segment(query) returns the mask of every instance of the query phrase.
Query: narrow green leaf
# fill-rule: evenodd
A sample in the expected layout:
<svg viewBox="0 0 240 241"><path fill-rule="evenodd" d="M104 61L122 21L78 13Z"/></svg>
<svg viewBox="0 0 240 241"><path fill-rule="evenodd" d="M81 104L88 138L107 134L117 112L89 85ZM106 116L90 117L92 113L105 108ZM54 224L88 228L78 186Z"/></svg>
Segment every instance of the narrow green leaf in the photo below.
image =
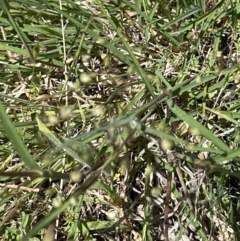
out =
<svg viewBox="0 0 240 241"><path fill-rule="evenodd" d="M31 51L27 43L27 42L31 42L30 41L23 31L20 29L18 25L14 20L11 15L11 14L8 3L6 0L2 0L1 5L0 5L3 10L8 17L8 19L10 23L14 29L17 33L19 37L23 43L25 47L32 62L34 62L34 59Z"/></svg>
<svg viewBox="0 0 240 241"><path fill-rule="evenodd" d="M172 112L178 117L182 120L186 122L191 126L189 127L195 128L204 136L214 144L220 149L225 152L228 153L230 150L230 148L223 142L218 138L208 129L181 109L171 100L168 100L167 103Z"/></svg>
<svg viewBox="0 0 240 241"><path fill-rule="evenodd" d="M39 54L40 48L40 44L38 41L34 46L33 50L33 54L34 62L36 62L36 60Z"/></svg>
<svg viewBox="0 0 240 241"><path fill-rule="evenodd" d="M132 60L138 72L142 78L148 90L153 98L155 97L154 90L152 84L151 84L147 75L141 66L132 49L128 42L126 41L123 33L121 30L115 23L114 17L108 9L108 12L111 17L111 19L106 12L102 7L101 3L99 3L99 5L103 14L106 15L106 16L108 20L111 24L117 33L119 37L124 45ZM157 109L160 116L160 111L157 105Z"/></svg>
<svg viewBox="0 0 240 241"><path fill-rule="evenodd" d="M163 29L165 30L169 27L172 26L172 25L184 20L190 16L202 10L198 7L195 7L191 9L177 17L176 18L165 25L164 25Z"/></svg>
<svg viewBox="0 0 240 241"><path fill-rule="evenodd" d="M18 54L25 56L28 56L28 52L24 49L19 48L8 45L1 43L0 44L0 50L8 51Z"/></svg>
<svg viewBox="0 0 240 241"><path fill-rule="evenodd" d="M12 143L21 159L31 170L41 170L40 168L34 160L25 146L19 135L10 119L6 113L1 101L0 102L0 117L1 123L4 128L6 134L9 139Z"/></svg>
<svg viewBox="0 0 240 241"><path fill-rule="evenodd" d="M74 142L71 147L65 145L55 136L39 118L36 118L39 129L56 147L58 151L63 145L65 151L72 157L76 160L78 161L85 166L89 167L93 165L91 164L94 164L94 153L95 153L94 149L89 146L89 145L79 142Z"/></svg>

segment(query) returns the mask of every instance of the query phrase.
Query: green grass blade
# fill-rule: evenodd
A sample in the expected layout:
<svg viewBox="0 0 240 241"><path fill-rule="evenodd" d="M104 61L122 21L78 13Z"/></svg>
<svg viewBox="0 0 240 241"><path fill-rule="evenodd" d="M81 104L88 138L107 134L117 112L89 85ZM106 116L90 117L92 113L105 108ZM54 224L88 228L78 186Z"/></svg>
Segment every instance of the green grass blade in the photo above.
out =
<svg viewBox="0 0 240 241"><path fill-rule="evenodd" d="M2 0L0 7L2 7L3 11L7 14L8 18L8 19L10 23L13 27L17 33L19 37L23 43L27 51L32 62L34 62L34 58L32 52L29 47L27 43L27 42L31 42L30 41L27 36L26 36L24 32L23 33L17 24L12 17L10 12L9 10L9 6L7 0Z"/></svg>
<svg viewBox="0 0 240 241"><path fill-rule="evenodd" d="M197 130L198 130L199 133L204 136L213 143L217 147L226 153L230 152L230 148L223 142L218 138L208 129L189 115L184 111L177 106L172 100L168 100L167 103L172 112L178 117L182 120L189 124L190 126L191 127Z"/></svg>
<svg viewBox="0 0 240 241"><path fill-rule="evenodd" d="M23 162L32 170L40 170L40 168L34 160L30 154L28 150L25 146L18 133L15 128L10 119L6 113L1 101L0 102L0 117L1 123L4 128L5 132L7 135L7 136L12 143L15 149Z"/></svg>
<svg viewBox="0 0 240 241"><path fill-rule="evenodd" d="M109 10L108 13L104 10L100 2L98 1L100 7L104 15L107 16L108 19L111 24L117 33L121 41L124 45L132 60L134 65L141 76L148 90L153 98L155 97L155 96L152 84L150 82L145 72L142 68L138 60L132 50L132 49L127 41L126 41L124 36L122 32L117 24L116 25L117 21L112 14L111 14ZM108 14L112 17L110 18L109 16L108 18ZM160 109L159 112L160 114Z"/></svg>
<svg viewBox="0 0 240 241"><path fill-rule="evenodd" d="M200 11L201 11L201 9L197 7L195 7L191 9L184 13L168 23L164 25L163 29L165 30L171 26L179 22L184 20L190 16Z"/></svg>
<svg viewBox="0 0 240 241"><path fill-rule="evenodd" d="M71 147L65 145L55 136L39 118L37 118L37 123L40 131L55 145L57 150L60 148L64 147L64 150L72 157L76 160L78 161L85 166L90 167L94 162L93 157L94 159L94 149L90 148L90 146L84 144L79 142L75 142Z"/></svg>

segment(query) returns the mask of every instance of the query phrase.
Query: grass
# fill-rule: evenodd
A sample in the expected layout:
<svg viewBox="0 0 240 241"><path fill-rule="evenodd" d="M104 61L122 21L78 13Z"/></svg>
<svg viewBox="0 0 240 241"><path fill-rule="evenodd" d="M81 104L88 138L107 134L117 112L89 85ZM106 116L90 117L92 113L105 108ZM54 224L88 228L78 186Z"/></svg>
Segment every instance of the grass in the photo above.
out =
<svg viewBox="0 0 240 241"><path fill-rule="evenodd" d="M2 0L0 4L1 39L0 44L0 158L0 240L46 241L61 240L166 240L240 240L239 211L239 157L240 153L239 112L240 108L239 95L239 38L240 30L238 1L138 1L104 1L96 0L86 1L62 0L34 1L12 1Z"/></svg>

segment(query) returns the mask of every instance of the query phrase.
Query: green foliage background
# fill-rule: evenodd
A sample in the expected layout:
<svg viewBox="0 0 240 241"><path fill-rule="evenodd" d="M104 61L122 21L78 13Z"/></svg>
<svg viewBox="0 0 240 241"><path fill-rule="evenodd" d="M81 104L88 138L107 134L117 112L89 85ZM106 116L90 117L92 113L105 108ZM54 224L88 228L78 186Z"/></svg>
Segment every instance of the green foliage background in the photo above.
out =
<svg viewBox="0 0 240 241"><path fill-rule="evenodd" d="M239 1L153 1L141 0L103 1L97 0L79 1L69 0L13 1L1 0L0 5L0 142L0 234L1 240L166 240L239 240L239 124Z"/></svg>

